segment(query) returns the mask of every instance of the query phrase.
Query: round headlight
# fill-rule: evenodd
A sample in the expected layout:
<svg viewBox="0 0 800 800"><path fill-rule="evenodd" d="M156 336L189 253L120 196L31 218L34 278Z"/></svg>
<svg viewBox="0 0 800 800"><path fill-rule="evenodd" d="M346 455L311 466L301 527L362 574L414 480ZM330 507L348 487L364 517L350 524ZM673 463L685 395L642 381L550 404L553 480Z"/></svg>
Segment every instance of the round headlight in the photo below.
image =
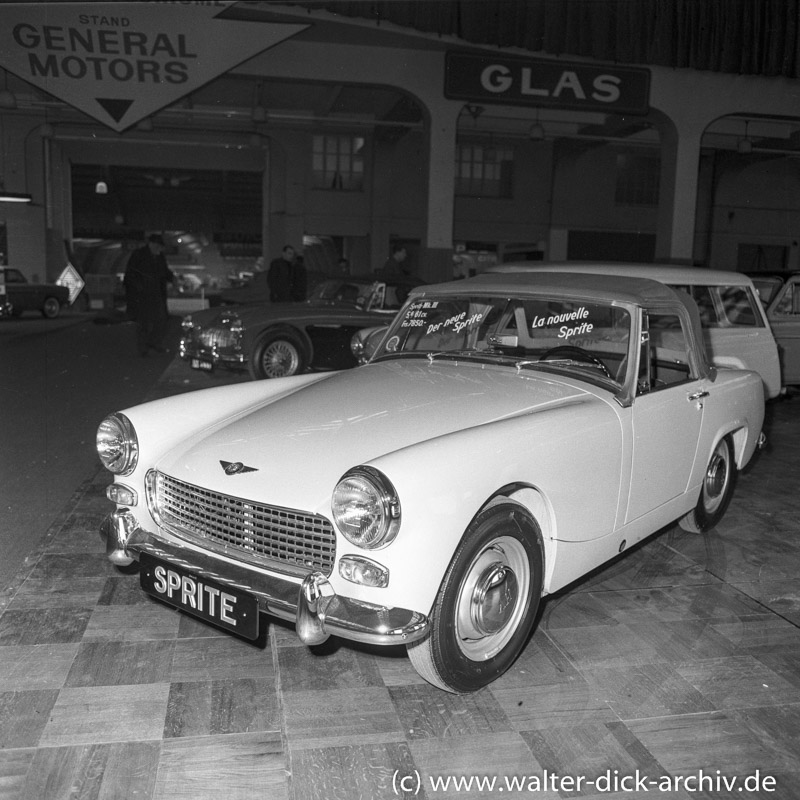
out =
<svg viewBox="0 0 800 800"><path fill-rule="evenodd" d="M104 466L113 473L123 475L130 475L136 467L138 460L138 440L133 425L125 415L117 413L104 418L97 431L96 444L99 457Z"/></svg>
<svg viewBox="0 0 800 800"><path fill-rule="evenodd" d="M366 549L374 549L387 545L395 538L400 524L400 503L393 486L385 476L374 468L362 466L349 471L340 481L334 491L332 501L332 512L335 523L344 536L353 544Z"/></svg>

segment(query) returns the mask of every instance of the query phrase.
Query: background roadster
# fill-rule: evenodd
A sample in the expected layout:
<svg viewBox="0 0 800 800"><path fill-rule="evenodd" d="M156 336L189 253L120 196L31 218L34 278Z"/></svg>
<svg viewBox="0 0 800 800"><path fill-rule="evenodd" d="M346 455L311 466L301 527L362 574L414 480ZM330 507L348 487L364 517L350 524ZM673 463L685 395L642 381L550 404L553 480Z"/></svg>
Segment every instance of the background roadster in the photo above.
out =
<svg viewBox="0 0 800 800"><path fill-rule="evenodd" d="M571 274L499 274L417 289L397 316L371 362L357 369L216 388L138 406L106 418L97 432L100 459L116 475L107 495L117 506L101 527L110 559L123 568L140 561L142 588L168 603L240 635L255 638L263 612L295 621L300 639L312 645L332 635L373 644L405 644L415 669L429 682L453 692L475 691L507 670L529 638L542 596L560 589L674 520L694 532L715 525L731 499L737 471L750 460L760 440L765 401L760 378L755 372L711 367L705 356L697 308L689 296L647 279Z"/></svg>

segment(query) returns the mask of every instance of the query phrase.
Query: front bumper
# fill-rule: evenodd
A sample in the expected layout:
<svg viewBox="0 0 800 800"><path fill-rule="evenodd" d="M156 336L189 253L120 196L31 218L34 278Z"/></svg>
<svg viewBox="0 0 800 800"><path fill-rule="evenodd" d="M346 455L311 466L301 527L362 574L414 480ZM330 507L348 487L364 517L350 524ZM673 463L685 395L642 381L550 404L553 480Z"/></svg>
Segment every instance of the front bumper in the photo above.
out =
<svg viewBox="0 0 800 800"><path fill-rule="evenodd" d="M266 574L243 565L233 564L208 553L188 549L167 541L141 528L129 509L120 508L105 517L100 529L101 538L105 540L107 557L118 566L130 565L143 552L172 563L198 576L248 592L256 597L260 611L295 623L299 638L307 645L319 644L332 635L359 642L380 645L407 644L425 637L430 622L425 615L406 609L385 607L337 595L326 577L321 572L312 572L301 581L274 574Z"/></svg>
<svg viewBox="0 0 800 800"><path fill-rule="evenodd" d="M210 363L217 367L240 370L246 368L247 362L247 356L240 350L233 351L214 347L205 347L188 337L184 337L180 340L179 353L182 359L189 361L196 360L200 362Z"/></svg>

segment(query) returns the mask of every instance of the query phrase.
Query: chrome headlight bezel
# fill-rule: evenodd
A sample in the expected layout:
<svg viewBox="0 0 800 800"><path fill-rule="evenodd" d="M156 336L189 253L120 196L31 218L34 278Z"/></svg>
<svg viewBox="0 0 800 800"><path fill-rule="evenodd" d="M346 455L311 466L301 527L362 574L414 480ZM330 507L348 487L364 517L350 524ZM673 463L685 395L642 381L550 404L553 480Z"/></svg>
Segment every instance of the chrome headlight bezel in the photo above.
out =
<svg viewBox="0 0 800 800"><path fill-rule="evenodd" d="M382 472L370 466L358 466L348 471L337 484L332 495L331 506L333 520L338 529L351 544L367 550L381 549L391 543L399 532L401 517L401 505L394 486Z"/></svg>
<svg viewBox="0 0 800 800"><path fill-rule="evenodd" d="M99 458L104 467L114 474L128 476L135 470L138 463L139 449L138 439L134 426L124 414L117 412L106 417L98 427L96 438L96 446Z"/></svg>

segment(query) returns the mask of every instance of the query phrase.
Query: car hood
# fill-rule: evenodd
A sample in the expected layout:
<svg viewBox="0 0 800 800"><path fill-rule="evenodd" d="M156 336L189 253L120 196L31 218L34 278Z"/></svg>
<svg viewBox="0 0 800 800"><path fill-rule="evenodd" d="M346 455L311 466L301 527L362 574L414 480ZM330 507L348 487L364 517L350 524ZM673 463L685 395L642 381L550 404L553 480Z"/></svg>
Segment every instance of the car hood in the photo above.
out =
<svg viewBox="0 0 800 800"><path fill-rule="evenodd" d="M584 400L595 400L594 396L572 384L536 372L503 367L449 362L433 363L405 360L374 364L335 374L197 434L163 457L156 467L173 477L220 492L291 508L327 508L331 490L348 469L414 444L492 422ZM226 474L223 462L241 464L249 470Z"/></svg>

